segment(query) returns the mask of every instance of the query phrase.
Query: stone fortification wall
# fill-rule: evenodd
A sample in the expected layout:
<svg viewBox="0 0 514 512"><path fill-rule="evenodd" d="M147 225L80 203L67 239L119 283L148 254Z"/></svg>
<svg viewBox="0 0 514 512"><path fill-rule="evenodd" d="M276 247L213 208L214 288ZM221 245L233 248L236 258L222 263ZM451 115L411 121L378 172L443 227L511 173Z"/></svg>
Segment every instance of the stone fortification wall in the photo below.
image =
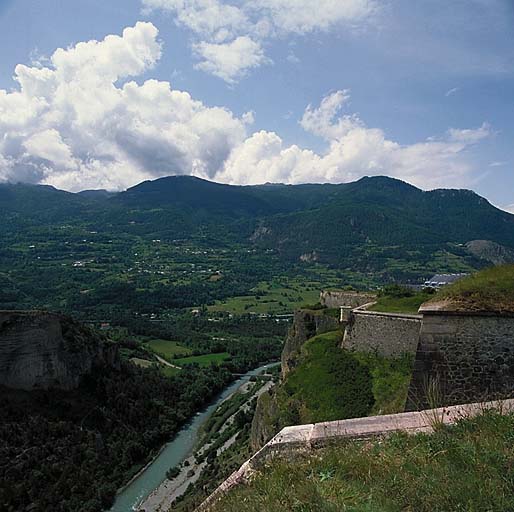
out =
<svg viewBox="0 0 514 512"><path fill-rule="evenodd" d="M26 312L0 311L0 385L22 390L47 389L51 388L69 390L77 387L82 377L96 365L105 365L114 367L119 365L117 346L97 336L90 330L64 316L43 312Z"/></svg>
<svg viewBox="0 0 514 512"><path fill-rule="evenodd" d="M346 291L320 291L320 303L329 308L337 308L345 306L356 308L376 300L376 294L366 292Z"/></svg>
<svg viewBox="0 0 514 512"><path fill-rule="evenodd" d="M374 312L362 310L353 310L346 327L342 347L345 349L362 352L374 352L386 357L394 357L406 353L415 354L418 345L422 316Z"/></svg>
<svg viewBox="0 0 514 512"><path fill-rule="evenodd" d="M418 409L436 401L442 404L464 403L471 400L476 401L498 396L512 396L514 392L514 316L452 313L441 311L436 312L426 309L424 314L407 407L410 410Z"/></svg>

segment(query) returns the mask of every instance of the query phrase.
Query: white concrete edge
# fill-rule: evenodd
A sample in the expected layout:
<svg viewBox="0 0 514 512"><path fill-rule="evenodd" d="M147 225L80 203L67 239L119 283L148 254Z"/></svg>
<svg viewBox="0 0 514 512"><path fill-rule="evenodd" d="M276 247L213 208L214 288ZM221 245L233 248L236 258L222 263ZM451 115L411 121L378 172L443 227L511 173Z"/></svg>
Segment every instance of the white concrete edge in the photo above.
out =
<svg viewBox="0 0 514 512"><path fill-rule="evenodd" d="M449 425L465 418L473 417L488 409L498 409L502 414L514 411L514 399L506 399L487 402L481 402L458 405L420 411L359 418L285 427L218 487L196 510L201 512L208 510L208 506L221 497L236 485L246 482L255 471L253 463L263 459L272 459L280 452L288 450L311 448L315 445L343 439L362 439L390 434L394 432L403 431L410 433L427 432L432 432L435 425L443 424Z"/></svg>

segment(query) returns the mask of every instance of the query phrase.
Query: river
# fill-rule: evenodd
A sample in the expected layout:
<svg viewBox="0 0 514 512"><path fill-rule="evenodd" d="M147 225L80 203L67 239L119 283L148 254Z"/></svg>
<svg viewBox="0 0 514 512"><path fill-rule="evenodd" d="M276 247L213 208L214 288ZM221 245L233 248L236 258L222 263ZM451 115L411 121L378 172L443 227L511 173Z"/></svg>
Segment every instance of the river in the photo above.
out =
<svg viewBox="0 0 514 512"><path fill-rule="evenodd" d="M197 440L198 431L201 426L222 402L237 390L240 386L249 381L251 377L257 375L266 369L275 366L280 363L275 363L262 366L247 373L224 390L213 403L195 416L176 436L173 441L168 443L150 465L124 488L118 496L110 512L131 512L165 480L167 470L182 463L192 452Z"/></svg>

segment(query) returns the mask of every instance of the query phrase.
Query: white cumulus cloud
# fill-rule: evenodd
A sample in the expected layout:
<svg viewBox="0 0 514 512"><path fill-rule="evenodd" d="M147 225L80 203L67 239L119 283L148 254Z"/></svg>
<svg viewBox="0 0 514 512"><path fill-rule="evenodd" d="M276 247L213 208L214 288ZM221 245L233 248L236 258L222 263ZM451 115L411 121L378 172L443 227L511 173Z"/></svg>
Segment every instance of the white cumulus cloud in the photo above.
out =
<svg viewBox="0 0 514 512"><path fill-rule="evenodd" d="M268 61L259 42L257 42L246 36L241 36L228 43L215 43L199 42L194 45L195 53L201 57L200 61L196 66L196 68L212 74L226 81L227 83L232 84L239 80L246 75L248 71L259 66Z"/></svg>
<svg viewBox="0 0 514 512"><path fill-rule="evenodd" d="M387 174L424 187L467 185L475 168L467 150L489 136L492 130L486 123L475 129L451 129L440 137L405 146L389 139L381 129L370 127L357 115L348 113L350 94L347 90L336 91L323 98L318 106L308 105L299 124L308 132L324 141L326 150L318 152L285 143L278 133L267 131L248 133L254 120L254 112L248 112L238 117L226 108L206 106L183 91L174 90L168 82L150 79L138 85L133 79L151 69L161 57L162 50L157 29L150 23L138 23L133 27L126 28L121 36L111 35L100 41L89 41L54 52L47 67L17 65L15 72L16 88L12 91L0 90L0 181L42 183L73 191L91 188L123 189L144 180L172 174L189 174L227 183L250 184L269 182L299 183L308 182L346 182L368 175Z"/></svg>
<svg viewBox="0 0 514 512"><path fill-rule="evenodd" d="M144 11L161 10L171 13L177 24L188 29L192 35L192 46L195 55L200 59L197 68L214 75L232 84L245 76L249 70L272 62L264 55L263 46L266 41L289 34L304 35L314 32L327 31L336 26L345 24L350 27L360 25L371 19L378 8L377 0L318 0L314 3L306 0L241 0L235 5L224 0L142 0Z"/></svg>
<svg viewBox="0 0 514 512"><path fill-rule="evenodd" d="M348 182L367 175L387 175L399 178L424 188L431 188L439 186L460 186L467 181L468 176L474 169L473 164L467 157L466 150L489 135L491 129L485 124L476 129L457 130L451 129L440 139L432 139L409 145L403 145L388 139L381 129L366 127L365 123L355 115L348 115L340 112L349 100L349 91L337 91L324 98L318 108L308 106L300 123L304 129L326 140L328 144L327 150L320 154L295 146L285 146L278 134L262 131L253 135L233 151L218 178L229 183L242 183L253 184L267 182L301 183L310 182Z"/></svg>
<svg viewBox="0 0 514 512"><path fill-rule="evenodd" d="M251 113L240 119L224 108L210 108L195 100L186 92L173 90L168 82L148 80L141 85L129 80L153 67L162 54L157 29L150 23L138 23L133 27L126 28L121 36L111 35L100 41L88 41L67 49L58 49L51 58L51 66L43 68L17 65L14 76L20 87L11 93L0 89L0 180L48 183L69 190L99 187L113 189L124 188L144 179L171 174L196 174L211 178L219 170L234 147L246 138L246 127L252 119Z"/></svg>

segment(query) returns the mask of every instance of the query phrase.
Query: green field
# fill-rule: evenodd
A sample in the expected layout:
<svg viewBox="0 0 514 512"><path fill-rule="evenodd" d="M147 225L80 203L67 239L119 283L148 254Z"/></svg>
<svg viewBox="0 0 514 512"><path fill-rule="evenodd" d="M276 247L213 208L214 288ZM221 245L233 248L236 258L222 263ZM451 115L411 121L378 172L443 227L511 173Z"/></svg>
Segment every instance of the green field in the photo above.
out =
<svg viewBox="0 0 514 512"><path fill-rule="evenodd" d="M150 350L164 358L172 360L176 355L181 356L187 356L191 354L191 350L188 348L174 341L160 339L156 339L145 343L145 344Z"/></svg>
<svg viewBox="0 0 514 512"><path fill-rule="evenodd" d="M252 289L252 295L233 297L224 301L217 301L215 305L208 307L209 311L217 312L221 311L238 315L247 313L260 314L288 314L306 304L318 303L319 299L320 290L332 282L335 284L333 276L330 280L324 283L318 280L296 279L289 279L285 278L270 282L262 282L256 287Z"/></svg>
<svg viewBox="0 0 514 512"><path fill-rule="evenodd" d="M208 366L212 363L219 364L226 360L230 357L230 354L226 352L223 353L209 354L187 357L174 360L174 364L181 366L189 364L198 364L201 366Z"/></svg>
<svg viewBox="0 0 514 512"><path fill-rule="evenodd" d="M160 365L160 367L159 368L162 374L168 377L174 376L181 372L180 368L175 368L164 365Z"/></svg>

